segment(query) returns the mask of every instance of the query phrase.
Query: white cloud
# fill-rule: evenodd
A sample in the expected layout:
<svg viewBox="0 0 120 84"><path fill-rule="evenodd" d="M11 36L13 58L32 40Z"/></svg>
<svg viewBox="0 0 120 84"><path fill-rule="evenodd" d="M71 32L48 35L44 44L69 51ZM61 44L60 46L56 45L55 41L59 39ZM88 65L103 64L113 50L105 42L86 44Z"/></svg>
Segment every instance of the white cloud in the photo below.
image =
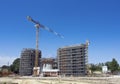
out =
<svg viewBox="0 0 120 84"><path fill-rule="evenodd" d="M9 65L13 63L12 62L18 57L8 56L0 56L0 67L4 65L8 65L9 63Z"/></svg>

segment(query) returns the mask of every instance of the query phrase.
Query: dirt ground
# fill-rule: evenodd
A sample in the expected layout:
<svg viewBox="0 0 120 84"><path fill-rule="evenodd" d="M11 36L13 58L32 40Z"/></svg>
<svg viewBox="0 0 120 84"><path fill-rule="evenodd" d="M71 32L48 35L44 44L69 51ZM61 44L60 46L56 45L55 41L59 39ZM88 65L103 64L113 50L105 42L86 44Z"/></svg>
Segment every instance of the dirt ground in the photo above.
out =
<svg viewBox="0 0 120 84"><path fill-rule="evenodd" d="M0 80L0 84L120 84L120 76L113 76L109 77L1 77Z"/></svg>

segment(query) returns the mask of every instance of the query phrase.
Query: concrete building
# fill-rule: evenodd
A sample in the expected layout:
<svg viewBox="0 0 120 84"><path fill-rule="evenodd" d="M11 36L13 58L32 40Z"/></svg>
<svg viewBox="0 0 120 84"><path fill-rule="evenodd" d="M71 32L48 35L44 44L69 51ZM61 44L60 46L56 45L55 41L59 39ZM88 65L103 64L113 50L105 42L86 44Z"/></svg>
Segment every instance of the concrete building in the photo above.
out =
<svg viewBox="0 0 120 84"><path fill-rule="evenodd" d="M60 72L60 75L69 76L83 76L87 74L87 70L88 58L88 48L89 42L86 42L86 44L74 45L70 46L66 46L58 49L57 53L58 61L58 68Z"/></svg>
<svg viewBox="0 0 120 84"><path fill-rule="evenodd" d="M54 77L58 76L58 67L57 60L54 58L42 58L41 61L42 68L41 72L42 76L45 76Z"/></svg>
<svg viewBox="0 0 120 84"><path fill-rule="evenodd" d="M35 49L27 48L26 48L22 50L21 54L20 63L19 72L21 76L29 76L33 74L33 69L35 62ZM40 64L41 52L39 49L39 57L38 62L40 63L38 63L40 67Z"/></svg>

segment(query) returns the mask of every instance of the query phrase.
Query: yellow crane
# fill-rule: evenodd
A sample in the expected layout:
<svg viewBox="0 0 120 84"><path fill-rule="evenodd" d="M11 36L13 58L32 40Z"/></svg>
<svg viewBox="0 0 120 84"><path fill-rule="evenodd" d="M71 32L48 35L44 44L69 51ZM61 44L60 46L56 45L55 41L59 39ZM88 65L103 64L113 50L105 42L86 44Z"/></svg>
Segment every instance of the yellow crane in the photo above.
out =
<svg viewBox="0 0 120 84"><path fill-rule="evenodd" d="M64 38L64 37L51 29L45 26L44 26L37 21L33 20L30 16L27 16L27 19L35 24L36 30L36 50L35 54L36 52L35 60L35 64L33 70L33 75L35 76L39 76L40 74L40 68L38 64L39 51L38 47L39 49L39 28L42 28L58 36L62 38Z"/></svg>

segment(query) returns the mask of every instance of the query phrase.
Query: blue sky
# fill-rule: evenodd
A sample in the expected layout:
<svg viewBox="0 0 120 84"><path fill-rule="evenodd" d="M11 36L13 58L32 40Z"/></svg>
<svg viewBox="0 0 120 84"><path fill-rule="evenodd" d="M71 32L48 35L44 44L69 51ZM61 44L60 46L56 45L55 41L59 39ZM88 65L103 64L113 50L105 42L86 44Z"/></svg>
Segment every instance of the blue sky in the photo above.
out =
<svg viewBox="0 0 120 84"><path fill-rule="evenodd" d="M120 33L120 1L118 0L0 0L0 66L9 62L12 63L12 62L15 58L20 57L21 50L24 48L35 48L35 29L34 24L33 24L26 19L26 16L30 15L30 16L36 20L37 20L42 24L48 27L61 34L66 38L62 39L49 32L42 29L40 31L40 36L39 47L42 51L42 56L45 57L55 57L57 54L57 49L60 47L68 45L84 43L87 39L90 40L89 53L89 63L96 63L109 61L113 60L111 59L115 57L120 64L120 58L119 60L120 52L120 37L119 39Z"/></svg>

